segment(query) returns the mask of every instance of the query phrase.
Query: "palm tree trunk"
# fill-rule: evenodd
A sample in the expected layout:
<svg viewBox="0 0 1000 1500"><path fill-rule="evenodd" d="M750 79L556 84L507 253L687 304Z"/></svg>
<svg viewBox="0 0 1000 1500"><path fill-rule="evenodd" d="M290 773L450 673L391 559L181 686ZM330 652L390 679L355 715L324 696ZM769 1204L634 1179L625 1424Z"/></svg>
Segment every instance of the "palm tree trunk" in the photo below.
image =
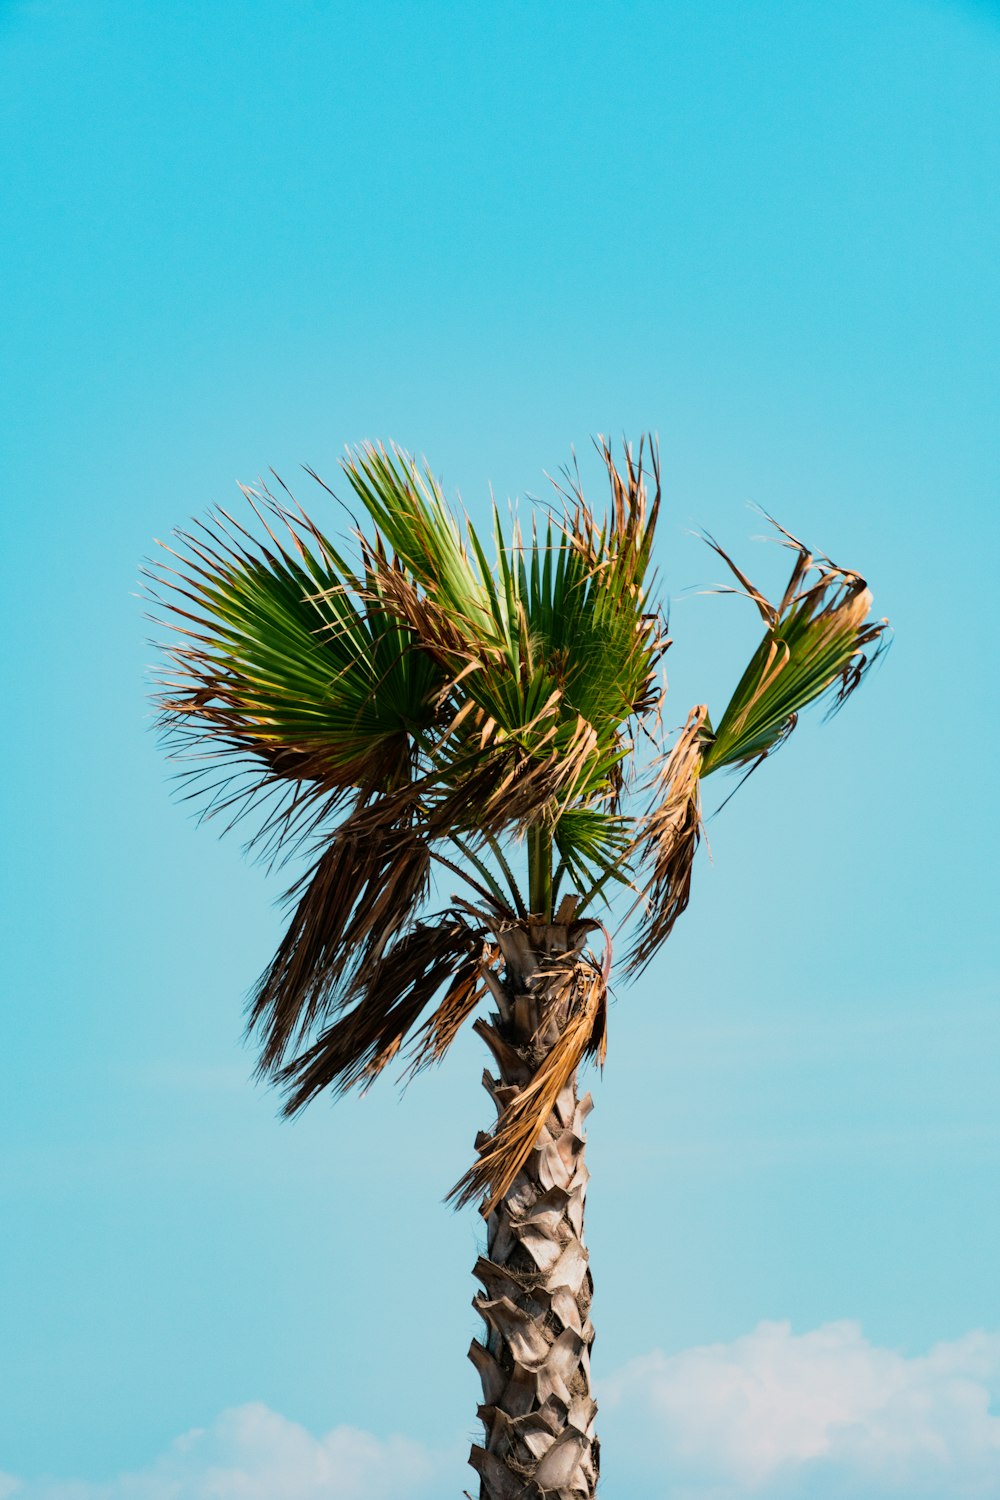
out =
<svg viewBox="0 0 1000 1500"><path fill-rule="evenodd" d="M589 1316L593 1285L582 1235L588 1172L584 1161L585 1121L593 1101L578 1098L575 1074L564 1086L529 1159L487 1220L487 1254L479 1258L473 1272L484 1288L473 1300L486 1325L485 1343L473 1342L469 1355L482 1378L484 1441L474 1446L469 1461L480 1475L480 1500L525 1500L543 1493L552 1500L593 1500L599 1474L599 1445L593 1430L597 1407L591 1395L590 1352L595 1333ZM522 923L498 937L505 961L504 979L490 984L500 1012L476 1027L491 1049L500 1076L483 1075L502 1125L506 1111L532 1077L564 1027L566 985L546 984L546 960L580 953L585 925ZM483 1147L491 1138L481 1134L476 1146Z"/></svg>

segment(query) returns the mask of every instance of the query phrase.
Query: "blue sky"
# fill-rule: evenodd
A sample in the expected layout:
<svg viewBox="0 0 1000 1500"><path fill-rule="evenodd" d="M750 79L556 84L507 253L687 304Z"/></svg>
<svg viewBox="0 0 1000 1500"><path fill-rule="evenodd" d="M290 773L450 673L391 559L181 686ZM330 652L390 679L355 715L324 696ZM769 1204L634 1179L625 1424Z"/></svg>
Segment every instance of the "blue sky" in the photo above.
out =
<svg viewBox="0 0 1000 1500"><path fill-rule="evenodd" d="M854 1500L1000 1494L1000 1295L997 1290L1000 1023L996 996L993 610L997 493L1000 8L935 0L536 5L247 0L242 6L114 0L0 2L0 150L6 210L0 274L8 731L4 748L6 1003L0 1012L0 1496L34 1500L202 1500L212 1467L262 1500L460 1493L476 1398L468 1348L477 1220L441 1207L489 1110L474 1036L401 1100L392 1086L282 1125L240 1042L242 1000L279 936L279 886L173 804L143 695L149 649L134 580L151 542L274 466L327 525L337 524L300 465L332 475L344 443L384 436L420 451L467 504L532 492L596 431L660 433L668 501L658 554L675 640L669 664L674 718L723 698L756 634L749 605L691 592L719 575L692 528L707 526L769 584L781 565L750 503L867 577L897 636L886 664L833 724L807 723L714 822L689 913L643 981L618 993L591 1132L590 1216L607 1500Z"/></svg>

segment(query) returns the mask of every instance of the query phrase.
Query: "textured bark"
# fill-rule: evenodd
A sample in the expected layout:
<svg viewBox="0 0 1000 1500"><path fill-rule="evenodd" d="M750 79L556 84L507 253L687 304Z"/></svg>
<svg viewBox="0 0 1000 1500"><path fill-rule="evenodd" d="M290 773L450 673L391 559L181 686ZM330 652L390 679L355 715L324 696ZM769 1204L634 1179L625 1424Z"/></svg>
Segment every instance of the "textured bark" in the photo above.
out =
<svg viewBox="0 0 1000 1500"><path fill-rule="evenodd" d="M597 1407L591 1395L590 1352L595 1333L589 1316L593 1285L582 1235L588 1174L584 1159L584 1122L591 1108L590 1095L578 1100L575 1074L562 1089L529 1158L487 1220L487 1250L473 1270L484 1289L473 1300L487 1327L484 1342L473 1342L469 1355L482 1378L484 1441L474 1446L469 1460L480 1476L480 1500L522 1500L542 1496L560 1500L592 1500L598 1479L599 1445L593 1430ZM547 960L556 960L579 952L585 933L580 926L525 924L499 936L506 966L502 980L491 976L498 1013L476 1027L490 1047L500 1077L485 1073L483 1081L497 1108L498 1126L565 1026L572 988L547 977ZM491 1138L481 1134L476 1143L481 1150Z"/></svg>

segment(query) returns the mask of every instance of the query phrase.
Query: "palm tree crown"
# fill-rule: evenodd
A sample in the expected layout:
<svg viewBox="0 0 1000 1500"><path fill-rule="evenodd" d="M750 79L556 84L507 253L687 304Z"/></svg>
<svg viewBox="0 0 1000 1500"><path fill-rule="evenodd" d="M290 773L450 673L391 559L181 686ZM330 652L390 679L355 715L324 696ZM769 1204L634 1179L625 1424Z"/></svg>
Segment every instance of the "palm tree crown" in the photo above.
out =
<svg viewBox="0 0 1000 1500"><path fill-rule="evenodd" d="M408 1045L413 1070L441 1057L503 966L497 934L518 924L565 922L579 935L596 930L614 892L622 887L633 919L625 970L639 972L661 946L687 903L701 824L700 781L725 767L752 769L788 737L803 706L824 696L835 709L852 692L885 643L864 581L781 533L795 560L781 601L771 604L712 541L762 615L763 637L717 722L699 705L673 741L663 729L660 663L670 643L650 570L661 487L655 445L616 458L600 441L612 496L604 519L597 518L572 475L554 508L525 533L494 510L492 538L449 507L432 475L399 450L366 445L347 456L342 469L363 511L350 558L287 496L244 490L255 516L246 524L223 512L180 539L168 560L151 567L149 589L172 633L156 691L161 718L207 810L237 820L257 813L252 842L270 858L306 844L313 864L291 891L291 923L251 999L248 1027L260 1044L260 1072L279 1083L292 1114L321 1091L368 1083ZM454 1191L460 1202L485 1193L488 1210L512 1184L565 1082L587 1054L604 1057L607 964L592 958L567 970L569 1023L488 1148ZM434 865L464 881L464 895L429 914Z"/></svg>

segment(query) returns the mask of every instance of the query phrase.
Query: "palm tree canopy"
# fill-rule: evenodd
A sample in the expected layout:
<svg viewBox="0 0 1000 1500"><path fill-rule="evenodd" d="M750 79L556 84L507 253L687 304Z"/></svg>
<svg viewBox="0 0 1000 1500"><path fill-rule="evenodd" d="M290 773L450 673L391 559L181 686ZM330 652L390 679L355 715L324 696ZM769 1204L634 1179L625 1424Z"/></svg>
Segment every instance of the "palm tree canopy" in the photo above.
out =
<svg viewBox="0 0 1000 1500"><path fill-rule="evenodd" d="M414 1067L440 1057L474 1010L495 964L498 923L554 919L561 891L573 896L562 912L590 922L618 885L630 889L636 913L627 967L636 972L652 958L686 905L701 826L700 781L722 768L751 769L787 739L803 707L823 697L835 708L853 691L885 642L864 581L781 533L795 560L786 594L772 605L712 541L762 615L764 636L717 722L699 705L673 743L663 730L660 663L670 642L651 573L651 554L661 495L656 446L616 458L600 440L612 494L600 519L572 476L555 507L524 532L494 509L492 537L448 506L433 476L400 450L367 445L347 455L342 468L362 512L349 559L288 496L244 490L253 513L246 525L222 511L186 535L149 571L149 590L171 632L156 690L161 721L205 810L234 822L255 813L253 843L270 858L307 843L314 863L291 890L291 924L251 1000L249 1026L261 1043L261 1071L284 1085L289 1113L329 1086L341 1090L375 1077L411 1038ZM434 863L466 880L466 898L428 916ZM603 1047L603 1022L594 1013L579 1052ZM524 893L512 872L522 848L528 860Z"/></svg>

